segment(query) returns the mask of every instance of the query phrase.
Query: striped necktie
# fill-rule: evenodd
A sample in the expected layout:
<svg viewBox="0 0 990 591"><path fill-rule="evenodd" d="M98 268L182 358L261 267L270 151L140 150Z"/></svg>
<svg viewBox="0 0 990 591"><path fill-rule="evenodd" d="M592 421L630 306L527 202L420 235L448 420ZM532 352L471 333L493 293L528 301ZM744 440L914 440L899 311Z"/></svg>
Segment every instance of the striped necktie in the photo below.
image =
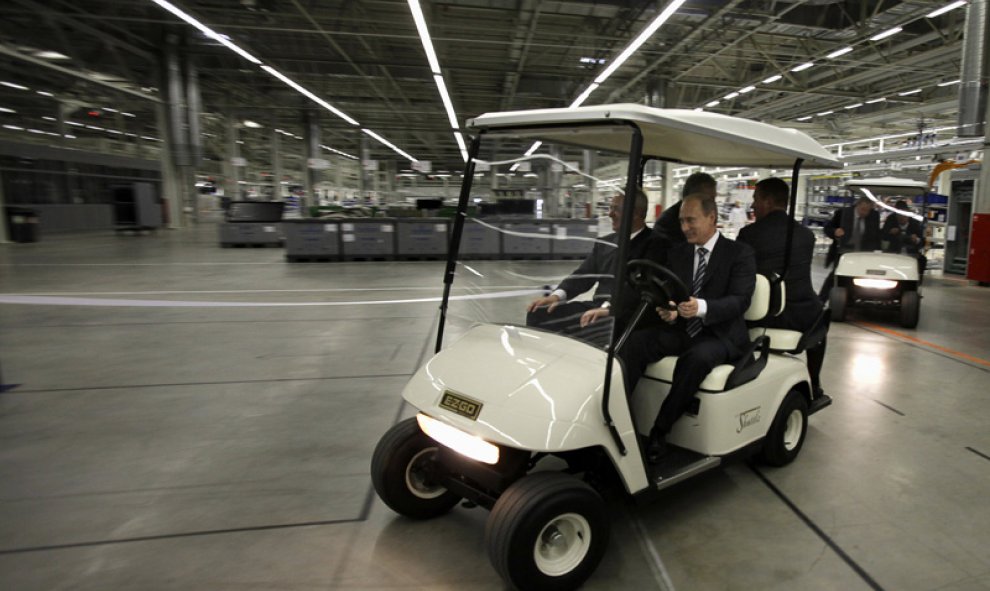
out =
<svg viewBox="0 0 990 591"><path fill-rule="evenodd" d="M696 251L698 255L698 265L694 276L692 290L692 295L696 297L700 294L700 292L706 270L706 256L709 252L703 247L699 247ZM690 337L696 336L703 329L703 323L701 318L696 316L688 320L686 329Z"/></svg>

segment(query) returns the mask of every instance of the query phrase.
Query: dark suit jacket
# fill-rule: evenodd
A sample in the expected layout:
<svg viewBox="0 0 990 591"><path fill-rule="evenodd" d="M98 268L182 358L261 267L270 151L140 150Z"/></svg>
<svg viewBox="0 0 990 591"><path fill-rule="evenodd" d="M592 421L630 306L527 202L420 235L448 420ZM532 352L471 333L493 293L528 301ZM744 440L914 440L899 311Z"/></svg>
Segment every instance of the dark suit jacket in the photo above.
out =
<svg viewBox="0 0 990 591"><path fill-rule="evenodd" d="M814 233L810 229L790 220L788 214L781 210L776 210L740 230L736 241L748 244L754 249L758 273L769 275L775 273L784 277L786 290L786 305L783 313L779 316L760 323L762 325L804 331L811 327L820 312L821 303L812 284L811 267L815 243ZM788 224L794 224L794 230L790 261L787 270L783 268L785 256L786 235Z"/></svg>
<svg viewBox="0 0 990 591"><path fill-rule="evenodd" d="M733 357L738 356L749 342L748 330L744 318L744 314L749 305L755 286L756 265L752 248L748 245L720 236L709 258L704 280L698 298L706 300L707 310L704 327L725 344ZM668 256L668 266L691 290L694 270L694 244L684 243L669 247ZM685 319L678 317L678 324L686 325Z"/></svg>
<svg viewBox="0 0 990 591"><path fill-rule="evenodd" d="M679 213L681 206L681 201L679 201L662 212L660 217L655 222L653 228L654 234L663 237L672 244L678 244L686 242L686 238L680 226Z"/></svg>
<svg viewBox="0 0 990 591"><path fill-rule="evenodd" d="M613 233L601 238L606 244L596 242L591 252L574 272L559 284L558 288L564 290L569 300L588 291L598 282L593 298L599 304L606 300L611 300L614 289L614 277L618 270L615 265L617 250L617 234ZM645 228L629 243L628 260L647 258L665 265L667 242L661 238L653 235L649 228ZM614 316L621 321L636 308L639 296L631 288L625 290L625 297L622 302L612 302Z"/></svg>
<svg viewBox="0 0 990 591"><path fill-rule="evenodd" d="M910 255L917 255L924 245L924 231L920 222L912 218L908 218L908 223L906 229L901 229L895 234L893 230L900 227L897 214L891 213L885 221L881 232L883 240L888 241L888 246L885 251L899 254L903 245L906 253ZM912 235L918 236L919 240L917 244L913 243L908 237Z"/></svg>
<svg viewBox="0 0 990 591"><path fill-rule="evenodd" d="M830 265L837 260L839 255L845 252L850 252L854 250L852 242L855 216L855 204L838 210L824 228L825 235L834 240L826 259L826 266ZM866 216L860 251L881 250L880 220L879 212L874 209ZM844 235L840 238L835 238L835 231L840 228L844 230Z"/></svg>

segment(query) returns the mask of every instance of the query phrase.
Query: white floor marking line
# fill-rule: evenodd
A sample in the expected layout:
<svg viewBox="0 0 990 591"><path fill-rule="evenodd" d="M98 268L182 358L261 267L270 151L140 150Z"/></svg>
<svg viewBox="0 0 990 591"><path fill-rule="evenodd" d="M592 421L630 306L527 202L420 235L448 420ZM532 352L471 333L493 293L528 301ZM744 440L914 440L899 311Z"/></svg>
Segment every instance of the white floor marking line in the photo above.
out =
<svg viewBox="0 0 990 591"><path fill-rule="evenodd" d="M436 303L442 301L441 297L388 300L375 300L332 302L238 302L163 300L135 300L131 299L34 296L1 295L0 304L79 306L108 307L146 307L209 308L228 307L232 308L255 307L293 307L348 306L403 304ZM540 290L527 289L485 294L449 296L451 301L510 298L538 294Z"/></svg>
<svg viewBox="0 0 990 591"><path fill-rule="evenodd" d="M428 287L397 287L363 288L287 289L224 290L164 290L130 291L82 292L39 292L17 293L0 293L0 297L13 296L92 296L115 295L139 295L212 294L287 293L329 293L352 292L393 291L427 291L440 292L438 288L434 286ZM491 285L484 288L489 289L503 289L514 290L537 289L527 285ZM453 290L460 290L473 289L469 287L453 287Z"/></svg>
<svg viewBox="0 0 990 591"><path fill-rule="evenodd" d="M675 588L665 567L658 551L648 536L644 526L639 518L626 513L636 531L643 550L652 560L651 566L655 568L655 574L659 586L662 591L675 591Z"/></svg>

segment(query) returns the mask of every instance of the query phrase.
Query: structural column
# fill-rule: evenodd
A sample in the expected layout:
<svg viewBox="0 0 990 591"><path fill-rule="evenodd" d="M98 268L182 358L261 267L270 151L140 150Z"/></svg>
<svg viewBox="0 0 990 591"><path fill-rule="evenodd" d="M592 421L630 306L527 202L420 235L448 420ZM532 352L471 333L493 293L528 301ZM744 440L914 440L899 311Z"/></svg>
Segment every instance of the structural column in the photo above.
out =
<svg viewBox="0 0 990 591"><path fill-rule="evenodd" d="M305 215L311 205L319 205L316 196L316 185L320 182L322 175L317 166L321 151L320 145L321 141L320 117L319 112L309 109L304 114L304 136L306 159L304 186L305 186L305 194L300 203L300 211Z"/></svg>
<svg viewBox="0 0 990 591"><path fill-rule="evenodd" d="M271 134L271 170L273 186L272 200L277 201L282 201L282 196L281 186L282 182L282 167L280 149L281 135L277 130L277 116L273 115L270 122Z"/></svg>

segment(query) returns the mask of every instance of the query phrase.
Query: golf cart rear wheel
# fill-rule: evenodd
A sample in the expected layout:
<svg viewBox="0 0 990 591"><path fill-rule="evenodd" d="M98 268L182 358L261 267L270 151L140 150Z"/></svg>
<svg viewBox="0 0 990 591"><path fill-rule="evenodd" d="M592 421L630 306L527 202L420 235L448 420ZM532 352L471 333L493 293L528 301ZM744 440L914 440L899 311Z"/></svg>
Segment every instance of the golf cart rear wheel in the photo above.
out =
<svg viewBox="0 0 990 591"><path fill-rule="evenodd" d="M807 429L808 404L804 396L796 390L791 390L785 397L776 415L765 440L760 457L761 461L769 465L780 467L788 464L796 458L804 442Z"/></svg>
<svg viewBox="0 0 990 591"><path fill-rule="evenodd" d="M836 286L831 288L829 295L829 305L831 312L831 319L834 321L844 321L846 314L846 310L848 299L848 291L846 287L840 287Z"/></svg>
<svg viewBox="0 0 990 591"><path fill-rule="evenodd" d="M553 472L543 472L528 475L515 482L499 497L487 521L485 535L490 559L495 569L509 585L516 589L558 590L573 589L581 585L594 571L605 552L609 535L609 522L603 501L599 494L587 484L569 475Z"/></svg>
<svg viewBox="0 0 990 591"><path fill-rule="evenodd" d="M415 519L427 519L447 513L458 501L459 497L433 481L433 464L438 448L436 443L421 431L415 418L409 418L395 425L381 438L374 452L371 467L372 483L378 495L384 503L399 514Z"/></svg>
<svg viewBox="0 0 990 591"><path fill-rule="evenodd" d="M900 307L900 322L902 327L907 328L915 328L918 323L920 312L920 299L917 291L906 291L901 294Z"/></svg>

